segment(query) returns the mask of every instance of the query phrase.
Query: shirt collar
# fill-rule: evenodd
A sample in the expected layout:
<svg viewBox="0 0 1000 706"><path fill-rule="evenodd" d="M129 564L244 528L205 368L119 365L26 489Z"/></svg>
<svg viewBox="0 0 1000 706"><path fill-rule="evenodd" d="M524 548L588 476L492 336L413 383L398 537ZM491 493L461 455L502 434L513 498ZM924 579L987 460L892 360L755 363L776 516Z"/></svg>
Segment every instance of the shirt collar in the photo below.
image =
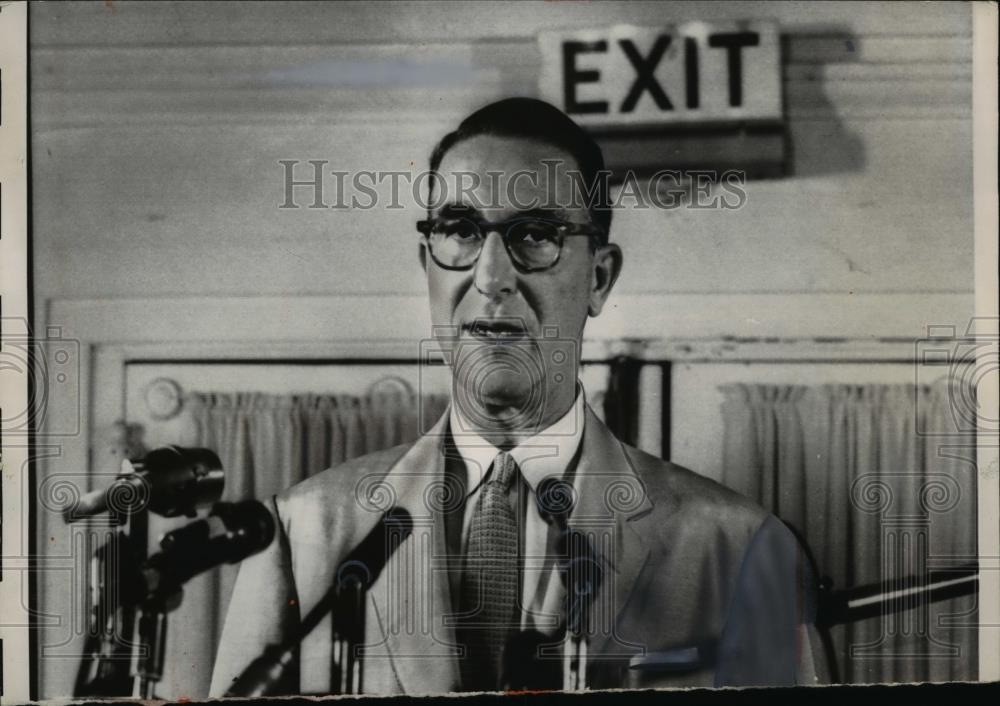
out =
<svg viewBox="0 0 1000 706"><path fill-rule="evenodd" d="M585 402L582 384L578 386L574 403L564 415L548 427L522 442L508 452L514 459L523 477L533 491L542 479L552 476L563 477L582 440L585 415ZM450 413L451 437L455 448L463 459L467 475L467 493L472 493L478 488L500 450L475 432L467 431L457 434L453 431L457 429L469 429L470 425L462 422L457 406L453 404Z"/></svg>

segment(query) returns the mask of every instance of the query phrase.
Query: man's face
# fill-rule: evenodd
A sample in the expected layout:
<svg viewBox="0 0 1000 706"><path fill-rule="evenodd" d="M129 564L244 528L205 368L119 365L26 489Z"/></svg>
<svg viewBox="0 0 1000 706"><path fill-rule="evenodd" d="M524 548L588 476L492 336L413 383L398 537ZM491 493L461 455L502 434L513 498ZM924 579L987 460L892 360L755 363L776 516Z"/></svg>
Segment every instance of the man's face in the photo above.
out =
<svg viewBox="0 0 1000 706"><path fill-rule="evenodd" d="M438 335L455 354L451 363L456 393L464 394L466 416L474 415L497 429L544 427L566 411L574 398L581 336L587 316L599 314L621 267L621 251L613 245L593 249L587 236L566 236L556 265L543 271L526 272L516 266L505 247L500 230L485 229L482 250L472 269L457 271L440 267L421 244L421 259L427 275L432 320ZM579 168L569 155L543 142L509 137L477 136L458 143L445 154L438 172L447 185L447 199L438 199L430 214L431 220L459 216L474 221L496 222L532 215L568 224L590 224L589 213L579 198L573 199L574 182L565 173ZM546 166L541 160L557 161L558 167Z"/></svg>

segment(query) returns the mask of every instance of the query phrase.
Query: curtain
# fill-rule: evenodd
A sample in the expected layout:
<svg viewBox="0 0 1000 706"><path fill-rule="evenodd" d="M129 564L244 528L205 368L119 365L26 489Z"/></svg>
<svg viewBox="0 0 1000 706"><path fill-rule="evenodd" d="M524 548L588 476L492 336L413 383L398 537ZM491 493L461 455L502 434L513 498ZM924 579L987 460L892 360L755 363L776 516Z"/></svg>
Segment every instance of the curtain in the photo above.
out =
<svg viewBox="0 0 1000 706"><path fill-rule="evenodd" d="M816 560L820 573L832 579L834 590L879 582L892 589L892 581L928 570L975 560L977 523L975 437L959 432L950 402L955 391L944 384L928 386L900 385L824 385L820 386L739 384L723 386L724 450L723 483L755 500L798 530ZM972 595L832 628L831 636L841 681L858 683L960 680L976 680L978 671L976 597Z"/></svg>
<svg viewBox="0 0 1000 706"><path fill-rule="evenodd" d="M224 501L234 501L253 498L265 500L313 474L357 456L414 440L437 421L448 405L447 395L416 395L395 389L362 397L342 395L290 395L195 393L187 395L185 409L190 410L189 429L183 443L215 449L225 469ZM182 605L170 616L165 675L158 688L158 696L200 698L207 696L212 666L238 567L225 565L186 584Z"/></svg>

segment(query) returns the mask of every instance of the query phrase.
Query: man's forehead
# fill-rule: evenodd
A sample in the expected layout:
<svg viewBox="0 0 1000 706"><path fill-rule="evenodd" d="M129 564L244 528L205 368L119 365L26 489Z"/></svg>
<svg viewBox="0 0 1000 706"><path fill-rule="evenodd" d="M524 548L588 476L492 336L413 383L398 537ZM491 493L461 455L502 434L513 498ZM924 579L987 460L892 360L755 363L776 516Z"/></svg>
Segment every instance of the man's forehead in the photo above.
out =
<svg viewBox="0 0 1000 706"><path fill-rule="evenodd" d="M579 200L573 198L577 188L574 173L578 168L574 159L564 150L539 140L516 137L482 135L469 138L455 145L445 155L437 172L438 182L435 197L440 199L438 207L446 203L470 204L479 212L496 216L540 208L573 220L586 220L585 210Z"/></svg>
<svg viewBox="0 0 1000 706"><path fill-rule="evenodd" d="M548 175L554 169L560 172L579 170L575 159L563 149L538 139L513 136L477 135L458 142L445 153L438 170L442 176L460 172L472 172L481 173L498 171L513 174L519 171L532 171Z"/></svg>

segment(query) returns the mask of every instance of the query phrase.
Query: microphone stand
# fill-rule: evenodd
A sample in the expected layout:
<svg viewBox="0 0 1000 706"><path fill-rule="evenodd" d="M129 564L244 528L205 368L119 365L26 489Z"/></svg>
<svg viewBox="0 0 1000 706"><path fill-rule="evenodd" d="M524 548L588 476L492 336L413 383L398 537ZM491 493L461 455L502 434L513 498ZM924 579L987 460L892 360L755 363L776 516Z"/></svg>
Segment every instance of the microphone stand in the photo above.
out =
<svg viewBox="0 0 1000 706"><path fill-rule="evenodd" d="M332 632L333 644L331 672L331 682L337 689L339 694L361 694L363 689L361 663L358 658L357 649L363 643L365 622L364 614L367 589L361 581L352 580L341 586L339 599L334 607Z"/></svg>
<svg viewBox="0 0 1000 706"><path fill-rule="evenodd" d="M162 677L166 646L167 614L179 606L183 595L183 585L192 578L223 563L235 563L266 548L273 541L276 529L271 515L264 505L254 499L236 503L216 503L210 515L220 518L226 529L226 533L213 536L208 520L200 520L168 533L159 541L162 551L144 562L141 574L142 599L141 606L142 616L139 622L140 643L142 650L136 669L136 696L147 699L155 698L153 690Z"/></svg>
<svg viewBox="0 0 1000 706"><path fill-rule="evenodd" d="M589 635L591 631L589 611L602 582L603 573L590 538L585 534L568 526L568 520L576 502L576 493L570 480L555 478L546 478L540 483L536 491L536 501L539 514L547 523L552 523L559 532L560 549L558 555L563 558L558 572L566 592L566 635L563 645L563 689L569 691L587 690L587 670Z"/></svg>
<svg viewBox="0 0 1000 706"><path fill-rule="evenodd" d="M566 545L568 561L561 572L567 594L566 639L564 643L563 690L579 691L588 689L587 669L590 628L590 609L602 581L602 569L598 562L590 539L580 531L568 530L564 534Z"/></svg>
<svg viewBox="0 0 1000 706"><path fill-rule="evenodd" d="M76 696L125 696L134 695L132 675L136 658L135 630L139 597L137 593L139 568L146 555L146 514L127 512L113 520L113 524L124 524L110 531L106 540L93 554L90 561L89 592L90 611L89 618L89 632L83 658L78 670L74 691Z"/></svg>
<svg viewBox="0 0 1000 706"><path fill-rule="evenodd" d="M266 646L263 652L247 666L226 693L226 697L259 697L269 695L272 689L283 681L290 666L294 663L299 645L329 613L332 617L331 684L335 694L360 694L363 688L361 663L356 650L363 643L365 629L364 610L368 590L382 570L389 557L412 532L412 518L404 509L396 508L386 513L371 532L338 567L333 584L288 637L279 643Z"/></svg>
<svg viewBox="0 0 1000 706"><path fill-rule="evenodd" d="M340 597L339 588L335 583L299 624L293 632L280 643L267 645L262 653L248 665L225 694L226 697L262 697L270 694L271 689L283 681L289 667L294 663L298 646L316 627L329 612L339 614L344 611L336 610ZM353 675L351 670L344 667L343 653L349 648L345 640L341 640L335 631L332 649L332 666L334 670L331 681L335 688L342 689Z"/></svg>
<svg viewBox="0 0 1000 706"><path fill-rule="evenodd" d="M814 623L823 646L830 678L833 683L840 683L840 677L836 654L830 629L834 626L913 609L926 604L977 593L979 589L979 565L974 562L943 569L932 570L921 576L909 576L834 591L832 579L820 573L817 561L804 537L794 525L784 520L785 525L796 538L817 583L817 602Z"/></svg>
<svg viewBox="0 0 1000 706"><path fill-rule="evenodd" d="M587 677L586 673L587 655L587 637L569 633L565 645L563 668L563 691L581 691L587 689Z"/></svg>
<svg viewBox="0 0 1000 706"><path fill-rule="evenodd" d="M69 524L107 513L109 524L115 528L91 559L90 592L90 631L84 657L79 666L74 692L78 696L153 696L141 673L162 675L165 620L155 618L157 607L143 608L142 567L147 557L149 511L169 518L183 515L194 517L198 508L219 500L224 484L222 466L216 454L209 449L168 446L153 450L137 460L124 459L115 482L106 488L88 493L63 509L63 520ZM136 619L141 608L142 618Z"/></svg>
<svg viewBox="0 0 1000 706"><path fill-rule="evenodd" d="M162 678L165 659L167 631L167 615L169 610L164 599L157 597L143 604L139 621L140 644L142 652L139 657L136 673L136 696L148 700L156 698L154 691L156 685ZM179 604L180 591L176 596Z"/></svg>
<svg viewBox="0 0 1000 706"><path fill-rule="evenodd" d="M501 683L506 690L520 690L541 691L560 689L564 691L582 691L588 688L588 651L591 626L589 611L601 582L603 573L589 538L579 531L565 530L561 538L559 554L562 559L557 569L566 593L566 614L563 633L549 636L534 629L513 633L505 645Z"/></svg>
<svg viewBox="0 0 1000 706"><path fill-rule="evenodd" d="M926 576L911 576L893 580L864 585L838 591L825 590L821 595L820 608L817 624L823 627L858 621L891 613L903 612L926 604L972 594L978 592L979 568L977 562L949 568L929 571Z"/></svg>

